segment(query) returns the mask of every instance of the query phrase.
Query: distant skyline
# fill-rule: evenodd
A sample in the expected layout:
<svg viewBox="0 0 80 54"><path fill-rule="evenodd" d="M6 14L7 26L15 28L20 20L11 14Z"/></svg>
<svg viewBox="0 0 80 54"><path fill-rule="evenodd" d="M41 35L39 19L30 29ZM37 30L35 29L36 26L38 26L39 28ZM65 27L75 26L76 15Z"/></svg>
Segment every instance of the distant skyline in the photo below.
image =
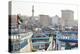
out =
<svg viewBox="0 0 80 54"><path fill-rule="evenodd" d="M12 4L12 15L21 14L22 15L31 16L32 14L32 5L34 5L34 15L37 16L41 14L48 15L52 17L52 16L59 15L57 16L61 17L61 10L70 10L74 11L74 19L75 19L79 18L77 16L77 9L76 5L68 5L60 4L56 4L52 3L54 4L50 3L52 4L44 3L35 3L37 2L33 3L35 2L29 2L25 1L27 2L24 2L20 1L22 2L13 1Z"/></svg>

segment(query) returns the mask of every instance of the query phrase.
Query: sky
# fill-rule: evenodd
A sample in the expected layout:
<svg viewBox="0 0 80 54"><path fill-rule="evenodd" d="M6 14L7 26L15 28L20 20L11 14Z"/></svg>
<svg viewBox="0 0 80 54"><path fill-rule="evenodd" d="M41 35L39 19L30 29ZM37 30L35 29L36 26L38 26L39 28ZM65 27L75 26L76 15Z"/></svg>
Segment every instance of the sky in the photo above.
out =
<svg viewBox="0 0 80 54"><path fill-rule="evenodd" d="M38 1L40 2L32 1L13 1L12 4L12 15L19 14L29 16L33 15L32 14L32 5L34 5L34 15L37 16L41 14L48 15L52 17L56 15L59 15L57 16L61 17L61 10L73 10L74 12L74 19L78 20L76 19L78 19L77 15L78 13L76 12L78 12L77 8L78 8L76 5L72 4L56 3L57 2L42 2Z"/></svg>

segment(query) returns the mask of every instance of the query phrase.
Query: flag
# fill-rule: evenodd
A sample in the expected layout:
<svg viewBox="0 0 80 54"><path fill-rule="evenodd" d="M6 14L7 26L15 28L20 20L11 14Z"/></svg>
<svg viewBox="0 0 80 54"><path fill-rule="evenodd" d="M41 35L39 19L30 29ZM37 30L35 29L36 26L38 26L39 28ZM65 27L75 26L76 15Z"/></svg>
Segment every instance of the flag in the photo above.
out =
<svg viewBox="0 0 80 54"><path fill-rule="evenodd" d="M22 22L23 24L23 20L19 17L21 16L17 15L17 28L19 24L20 25Z"/></svg>

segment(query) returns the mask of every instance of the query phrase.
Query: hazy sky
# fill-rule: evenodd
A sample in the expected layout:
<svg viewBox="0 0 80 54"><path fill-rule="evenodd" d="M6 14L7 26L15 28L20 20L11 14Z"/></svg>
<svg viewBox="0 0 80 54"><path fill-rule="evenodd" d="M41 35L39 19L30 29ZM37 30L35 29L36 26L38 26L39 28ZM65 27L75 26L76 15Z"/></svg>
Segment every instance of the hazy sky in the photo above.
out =
<svg viewBox="0 0 80 54"><path fill-rule="evenodd" d="M77 6L76 5L62 4L52 3L48 3L44 2L46 3L42 2L29 2L25 1L27 2L21 1L15 1L17 2L13 1L12 4L12 14L18 14L30 16L32 15L32 6L34 3L34 15L37 16L40 14L45 14L51 16L51 17L57 15L60 17L61 17L61 10L73 10L74 12L74 19L77 19Z"/></svg>

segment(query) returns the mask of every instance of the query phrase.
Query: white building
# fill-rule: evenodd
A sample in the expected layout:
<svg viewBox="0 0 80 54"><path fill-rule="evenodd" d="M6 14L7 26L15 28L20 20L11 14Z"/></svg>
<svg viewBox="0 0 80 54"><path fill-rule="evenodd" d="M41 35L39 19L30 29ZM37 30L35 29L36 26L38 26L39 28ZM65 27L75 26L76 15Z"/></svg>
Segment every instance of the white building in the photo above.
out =
<svg viewBox="0 0 80 54"><path fill-rule="evenodd" d="M56 15L57 16L52 17L52 24L53 26L58 25L56 26L60 25L60 17Z"/></svg>

